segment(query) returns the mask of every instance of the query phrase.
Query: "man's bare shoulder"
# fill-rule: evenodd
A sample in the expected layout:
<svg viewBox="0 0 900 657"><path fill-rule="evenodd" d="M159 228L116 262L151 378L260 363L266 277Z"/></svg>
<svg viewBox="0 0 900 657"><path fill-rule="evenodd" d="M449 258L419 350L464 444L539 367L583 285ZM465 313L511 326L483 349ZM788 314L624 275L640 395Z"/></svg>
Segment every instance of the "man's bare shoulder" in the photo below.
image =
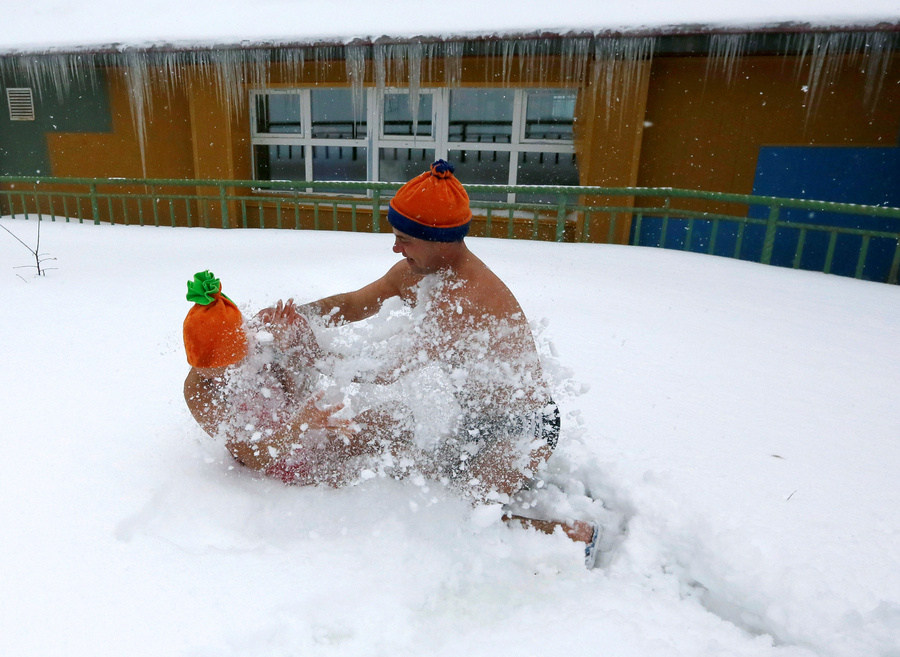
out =
<svg viewBox="0 0 900 657"><path fill-rule="evenodd" d="M539 366L529 323L519 303L510 289L496 274L476 257L467 269L461 272L457 301L456 314L451 316L460 318L465 326L486 330L490 340L490 347L495 355L509 362L528 364L539 372Z"/></svg>
<svg viewBox="0 0 900 657"><path fill-rule="evenodd" d="M460 291L464 298L472 307L472 311L480 311L496 318L511 318L517 314L524 318L521 307L510 289L498 276L477 257L472 255L472 259L464 270L460 272L465 282Z"/></svg>
<svg viewBox="0 0 900 657"><path fill-rule="evenodd" d="M396 291L397 294L407 301L411 300L414 295L413 289L422 280L423 276L415 274L411 269L409 263L405 260L401 260L391 267L382 279L387 286Z"/></svg>

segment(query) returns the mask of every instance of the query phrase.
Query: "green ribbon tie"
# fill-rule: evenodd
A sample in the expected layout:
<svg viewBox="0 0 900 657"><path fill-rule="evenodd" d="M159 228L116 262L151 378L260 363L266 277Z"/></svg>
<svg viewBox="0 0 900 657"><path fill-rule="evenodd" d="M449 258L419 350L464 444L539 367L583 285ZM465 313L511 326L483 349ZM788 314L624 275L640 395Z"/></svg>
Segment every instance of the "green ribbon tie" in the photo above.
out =
<svg viewBox="0 0 900 657"><path fill-rule="evenodd" d="M220 280L211 272L207 270L195 274L193 280L187 282L188 291L186 297L188 301L194 303L202 305L209 305L215 301L215 295L220 292L221 286ZM220 295L230 301L230 300L225 294Z"/></svg>

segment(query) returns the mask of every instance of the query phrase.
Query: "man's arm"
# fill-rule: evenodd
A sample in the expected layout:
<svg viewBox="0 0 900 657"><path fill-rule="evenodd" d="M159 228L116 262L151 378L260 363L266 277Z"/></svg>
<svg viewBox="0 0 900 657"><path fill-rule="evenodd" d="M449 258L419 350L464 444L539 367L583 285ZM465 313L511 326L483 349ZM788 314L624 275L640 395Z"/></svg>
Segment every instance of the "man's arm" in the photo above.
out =
<svg viewBox="0 0 900 657"><path fill-rule="evenodd" d="M318 405L324 395L323 391L309 398L295 414L270 435L260 434L255 441L240 437L229 436L226 446L234 457L246 466L257 471L264 471L279 458L287 454L293 449L303 446L303 436L307 430L327 429L336 432L352 432L350 420L337 419L332 416L344 408L342 403L320 409ZM343 445L342 441L332 439L328 442Z"/></svg>
<svg viewBox="0 0 900 657"><path fill-rule="evenodd" d="M352 434L351 421L332 417L343 408L343 403L324 408L318 406L325 392L321 392L309 398L290 419L270 435L263 435L255 442L248 441L245 436L234 435L234 428L229 423L229 408L221 398L224 381L224 367L213 370L199 370L193 367L185 380L184 389L185 400L194 418L205 432L212 436L225 428L228 450L237 460L254 470L263 471L290 448L292 444L300 442L302 435L308 430L322 429Z"/></svg>
<svg viewBox="0 0 900 657"><path fill-rule="evenodd" d="M400 295L404 280L408 267L404 261L396 264L381 278L356 291L330 296L304 305L299 307L301 312L310 312L327 318L329 323L334 324L359 321L375 315L380 309L386 299Z"/></svg>

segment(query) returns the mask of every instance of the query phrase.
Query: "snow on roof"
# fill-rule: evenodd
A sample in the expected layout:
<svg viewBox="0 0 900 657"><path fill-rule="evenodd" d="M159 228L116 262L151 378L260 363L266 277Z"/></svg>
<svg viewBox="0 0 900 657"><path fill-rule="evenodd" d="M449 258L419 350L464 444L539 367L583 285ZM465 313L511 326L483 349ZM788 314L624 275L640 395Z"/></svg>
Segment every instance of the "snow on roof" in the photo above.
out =
<svg viewBox="0 0 900 657"><path fill-rule="evenodd" d="M843 27L865 28L881 24L900 26L900 0L870 0L850 4L844 0L759 0L724 2L717 0L646 0L613 2L609 0L464 0L424 3L419 0L242 0L147 0L135 4L114 0L91 0L77 4L64 0L29 0L5 12L0 52L22 52L228 45L232 46L283 43L309 44L326 41L349 42L358 39L373 41L379 38L454 38L498 35L591 33L690 32L720 29L759 29L790 26L816 29Z"/></svg>

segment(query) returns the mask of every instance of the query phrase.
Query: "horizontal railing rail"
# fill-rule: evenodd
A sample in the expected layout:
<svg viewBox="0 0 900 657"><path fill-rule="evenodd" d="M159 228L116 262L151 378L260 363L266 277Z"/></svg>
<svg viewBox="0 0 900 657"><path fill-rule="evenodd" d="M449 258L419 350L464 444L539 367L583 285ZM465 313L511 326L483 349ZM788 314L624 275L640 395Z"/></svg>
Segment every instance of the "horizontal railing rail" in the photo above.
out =
<svg viewBox="0 0 900 657"><path fill-rule="evenodd" d="M672 248L876 280L897 284L900 267L900 208L668 188L466 185L475 217L472 235L579 242L603 242ZM62 178L0 176L0 214L57 220L99 223L237 228L302 228L380 232L390 229L384 219L390 198L402 183L374 182L207 180L112 178ZM490 200L506 197L517 201Z"/></svg>

